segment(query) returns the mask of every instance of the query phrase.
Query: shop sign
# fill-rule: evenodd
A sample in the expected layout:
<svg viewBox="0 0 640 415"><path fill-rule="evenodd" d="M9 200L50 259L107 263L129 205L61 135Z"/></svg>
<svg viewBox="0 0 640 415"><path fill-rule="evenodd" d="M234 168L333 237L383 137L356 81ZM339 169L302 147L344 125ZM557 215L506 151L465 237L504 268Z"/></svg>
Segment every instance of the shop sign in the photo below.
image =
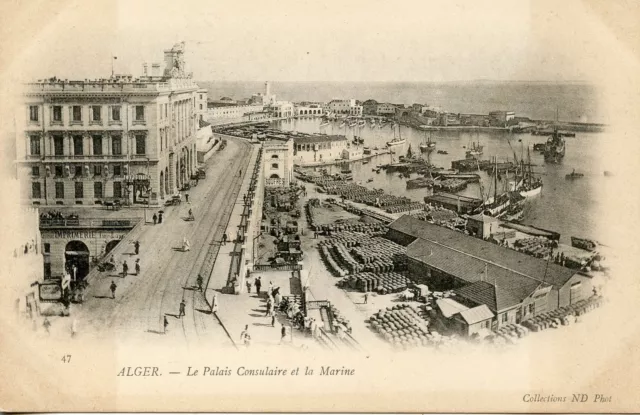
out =
<svg viewBox="0 0 640 415"><path fill-rule="evenodd" d="M63 293L62 287L60 282L43 284L39 285L39 293L40 301L58 301L62 299Z"/></svg>

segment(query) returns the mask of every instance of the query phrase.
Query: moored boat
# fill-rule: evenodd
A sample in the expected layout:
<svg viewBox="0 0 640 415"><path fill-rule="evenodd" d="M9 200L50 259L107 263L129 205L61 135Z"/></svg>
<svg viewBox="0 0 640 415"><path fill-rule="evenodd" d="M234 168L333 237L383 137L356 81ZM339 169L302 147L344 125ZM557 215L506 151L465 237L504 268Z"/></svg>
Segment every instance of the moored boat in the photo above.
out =
<svg viewBox="0 0 640 415"><path fill-rule="evenodd" d="M582 173L576 173L574 168L574 171L573 169L572 173L566 175L565 178L567 179L571 179L571 180L580 178L584 177L584 174Z"/></svg>
<svg viewBox="0 0 640 415"><path fill-rule="evenodd" d="M580 238L572 236L571 239L571 243L573 247L589 251L593 251L597 248L597 244L593 241L588 239Z"/></svg>

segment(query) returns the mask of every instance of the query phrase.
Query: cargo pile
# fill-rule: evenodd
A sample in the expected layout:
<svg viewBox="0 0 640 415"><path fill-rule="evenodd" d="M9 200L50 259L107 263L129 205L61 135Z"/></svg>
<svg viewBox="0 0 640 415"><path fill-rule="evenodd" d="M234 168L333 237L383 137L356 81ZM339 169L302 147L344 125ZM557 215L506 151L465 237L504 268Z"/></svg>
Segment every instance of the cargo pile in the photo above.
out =
<svg viewBox="0 0 640 415"><path fill-rule="evenodd" d="M434 184L434 188L436 191L457 192L466 188L467 186L467 181L458 179L445 179L447 180L437 181Z"/></svg>
<svg viewBox="0 0 640 415"><path fill-rule="evenodd" d="M342 316L340 312L334 305L330 304L330 309L333 316L333 320L335 324L340 324L344 326L346 328L347 332L351 332L351 328L350 321L343 316Z"/></svg>
<svg viewBox="0 0 640 415"><path fill-rule="evenodd" d="M494 332L493 342L496 343L506 342L507 343L514 343L520 338L524 337L529 334L530 330L522 325L518 324L509 324L500 328Z"/></svg>
<svg viewBox="0 0 640 415"><path fill-rule="evenodd" d="M377 292L382 295L390 293L397 293L406 290L410 281L406 276L397 272L378 273L364 272L359 274L354 278L355 286L360 292Z"/></svg>
<svg viewBox="0 0 640 415"><path fill-rule="evenodd" d="M372 235L380 235L386 233L387 228L383 224L377 223L368 223L360 222L357 218L352 220L349 220L338 223L329 224L313 225L312 227L319 232L323 232L326 234L331 234L335 232L357 232Z"/></svg>
<svg viewBox="0 0 640 415"><path fill-rule="evenodd" d="M554 246L555 242L546 238L542 237L534 237L532 238L528 238L516 240L514 243L515 250L521 252L525 253L538 258L544 258L548 257L551 253Z"/></svg>
<svg viewBox="0 0 640 415"><path fill-rule="evenodd" d="M422 318L417 310L411 305L404 304L394 306L380 311L372 316L369 321L371 328L388 342L397 347L402 348L409 348L419 346L426 346L431 344L430 334L428 328L428 322Z"/></svg>
<svg viewBox="0 0 640 415"><path fill-rule="evenodd" d="M341 232L327 240L319 242L319 249L330 270L339 276L354 275L364 272L377 273L386 273L406 267L406 261L405 256L406 248L380 237L373 237L369 233Z"/></svg>
<svg viewBox="0 0 640 415"><path fill-rule="evenodd" d="M400 197L387 194L381 189L369 189L363 186L351 183L336 182L323 185L323 190L329 194L334 194L351 201L385 209L386 213L399 213L423 208L425 204L415 202L406 197Z"/></svg>
<svg viewBox="0 0 640 415"><path fill-rule="evenodd" d="M601 296L593 296L588 299L579 301L572 305L563 307L553 311L539 315L523 322L522 325L534 332L542 331L548 328L556 328L562 325L568 325L575 322L576 316L579 316L601 306L603 300Z"/></svg>

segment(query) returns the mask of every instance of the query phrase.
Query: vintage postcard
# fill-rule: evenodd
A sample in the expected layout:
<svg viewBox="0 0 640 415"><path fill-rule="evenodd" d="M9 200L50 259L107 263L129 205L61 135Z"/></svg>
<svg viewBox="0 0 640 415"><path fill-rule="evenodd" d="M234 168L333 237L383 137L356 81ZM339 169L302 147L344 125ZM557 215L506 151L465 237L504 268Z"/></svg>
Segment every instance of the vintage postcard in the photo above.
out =
<svg viewBox="0 0 640 415"><path fill-rule="evenodd" d="M640 410L640 355L638 254L639 180L640 5L621 1L351 1L64 1L3 1L0 31L2 182L0 316L0 407L3 411L500 412L627 412Z"/></svg>

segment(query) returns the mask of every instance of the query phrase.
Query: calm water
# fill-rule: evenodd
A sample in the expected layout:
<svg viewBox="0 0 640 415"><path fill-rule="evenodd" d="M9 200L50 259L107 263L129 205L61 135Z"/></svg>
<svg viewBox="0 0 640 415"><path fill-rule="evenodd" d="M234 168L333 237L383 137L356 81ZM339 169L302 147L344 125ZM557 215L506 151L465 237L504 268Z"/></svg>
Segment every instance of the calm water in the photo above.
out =
<svg viewBox="0 0 640 415"><path fill-rule="evenodd" d="M541 194L527 202L523 223L561 232L561 241L569 244L570 236L580 236L602 240L600 230L606 217L603 207L603 190L618 178L604 177L603 170L615 170L615 166L602 166L599 150L604 143L611 139L607 133L577 133L575 138L566 138L567 152L562 164L556 165L545 164L541 154L531 151L531 161L534 165L533 170L541 175L544 185ZM433 152L430 157L432 163L440 167L451 168L451 161L465 158L465 148L473 141L479 141L484 147L484 159L497 155L499 161L513 160L513 150L520 157L526 154L527 147L532 148L534 143L544 142L547 138L525 134L512 134L505 132L465 132L448 131L431 133L431 139L437 143L436 150L445 150L450 154L444 155ZM391 155L385 155L372 159L367 165L360 162L352 163L354 180L368 187L382 188L388 193L420 201L431 192L427 189L406 190L406 179L400 179L398 174L375 173L371 169L377 165L391 162ZM339 123L334 122L320 128L320 119L306 119L281 121L276 124L284 130L293 130L310 133L342 134L352 139L355 128L339 128ZM365 139L365 146L384 148L386 142L393 138L393 132L390 127L379 129L368 126L355 133ZM395 146L396 156L405 154L410 144L414 152L419 152L418 145L425 139L425 133L403 126L400 134L408 140L404 146ZM459 194L480 197L479 184L471 184ZM566 180L564 176L574 170L585 174L583 179ZM482 172L484 186L488 187L493 180ZM337 172L340 168L334 166L329 169ZM368 178L373 178L373 182L367 183ZM504 187L499 182L499 190Z"/></svg>
<svg viewBox="0 0 640 415"><path fill-rule="evenodd" d="M581 84L506 82L466 82L432 83L424 82L414 83L382 82L369 83L347 82L271 82L271 90L279 100L327 102L332 99L343 98L355 98L363 101L368 99L399 104L421 103L437 106L448 112L486 114L494 110L514 110L516 114L536 119L554 120L557 107L560 121L572 121L609 123L599 103L603 102L600 90L591 85ZM197 82L202 87L208 89L209 99L219 99L226 96L236 99L250 98L252 94L264 91L264 84L260 82Z"/></svg>

